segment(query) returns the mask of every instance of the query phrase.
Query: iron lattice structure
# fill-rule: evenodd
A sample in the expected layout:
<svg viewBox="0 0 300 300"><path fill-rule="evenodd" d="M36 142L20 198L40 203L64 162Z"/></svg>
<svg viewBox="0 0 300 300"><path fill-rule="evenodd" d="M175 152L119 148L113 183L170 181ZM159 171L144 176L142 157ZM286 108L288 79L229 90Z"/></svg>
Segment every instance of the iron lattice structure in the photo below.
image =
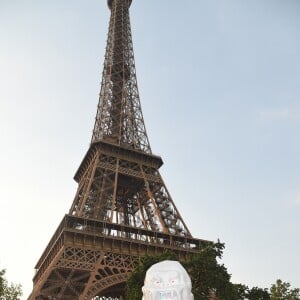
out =
<svg viewBox="0 0 300 300"><path fill-rule="evenodd" d="M101 297L118 297L124 295L124 285L137 260L146 254L161 254L167 249L174 251L183 260L193 253L198 253L208 241L193 238L175 205L158 170L163 163L160 157L152 154L144 123L137 84L129 14L130 0L109 0L108 4L111 14L99 103L90 147L74 177L79 186L69 213L65 215L37 264L33 290L28 300L40 300L44 299L83 300L94 299Z"/></svg>

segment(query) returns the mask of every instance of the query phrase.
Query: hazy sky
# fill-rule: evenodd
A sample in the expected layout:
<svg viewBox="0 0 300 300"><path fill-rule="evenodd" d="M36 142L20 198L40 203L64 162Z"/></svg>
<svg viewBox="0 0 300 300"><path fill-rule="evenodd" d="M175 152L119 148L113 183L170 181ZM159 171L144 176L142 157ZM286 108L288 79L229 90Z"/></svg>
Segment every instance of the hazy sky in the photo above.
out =
<svg viewBox="0 0 300 300"><path fill-rule="evenodd" d="M300 0L132 0L131 17L138 80L143 112L152 149L155 154L161 155L165 163L161 172L174 201L194 236L215 241L219 238L226 246L223 262L228 268L234 282L255 286L268 287L278 278L288 281L295 287L300 287L300 138ZM31 291L34 266L65 213L70 209L77 186L72 178L89 146L98 99L109 17L109 12L105 0L54 0L50 1L30 0L0 0L0 171L0 225L1 229L0 268L6 268L8 280L23 284L25 300Z"/></svg>

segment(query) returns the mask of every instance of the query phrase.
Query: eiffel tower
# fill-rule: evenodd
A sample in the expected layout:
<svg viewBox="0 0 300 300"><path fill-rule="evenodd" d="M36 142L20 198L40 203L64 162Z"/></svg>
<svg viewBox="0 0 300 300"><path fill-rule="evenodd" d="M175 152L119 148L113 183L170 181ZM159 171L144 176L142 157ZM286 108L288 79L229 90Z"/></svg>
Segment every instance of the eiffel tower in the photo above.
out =
<svg viewBox="0 0 300 300"><path fill-rule="evenodd" d="M193 238L171 197L158 170L163 164L161 157L152 154L144 123L137 84L129 12L132 0L107 0L111 13L99 103L90 146L74 177L79 186L69 212L62 220L35 267L36 271L33 281L33 290L28 300L56 300L75 300L104 299L105 297L118 298L123 296L125 284L137 261L143 256L163 253L166 249L175 252L182 261L193 253L199 252L208 241Z"/></svg>

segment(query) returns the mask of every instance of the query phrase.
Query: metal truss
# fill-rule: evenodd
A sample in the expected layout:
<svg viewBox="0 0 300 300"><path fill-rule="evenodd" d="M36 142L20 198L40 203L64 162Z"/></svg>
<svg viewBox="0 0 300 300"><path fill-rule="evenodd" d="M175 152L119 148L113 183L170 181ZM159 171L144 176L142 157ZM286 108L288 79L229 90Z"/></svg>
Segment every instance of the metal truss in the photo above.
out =
<svg viewBox="0 0 300 300"><path fill-rule="evenodd" d="M111 14L99 103L90 147L76 173L74 179L79 185L69 213L64 217L35 267L36 273L33 279L34 287L28 300L91 300L118 299L124 295L125 283L138 260L146 254L153 255L160 254L167 250L175 252L180 260L184 260L191 255L200 251L209 242L193 238L178 210L159 172L163 162L160 157L152 154L145 127L141 108L137 84L129 16L130 0L107 0Z"/></svg>
<svg viewBox="0 0 300 300"><path fill-rule="evenodd" d="M93 150L85 158L80 168L83 174L80 178L78 189L72 206L69 214L81 217L96 219L103 221L152 230L161 232L186 236L191 236L191 235L172 199L157 168L162 164L161 158L147 154L142 154L136 155L136 152L103 142L100 142L93 145Z"/></svg>
<svg viewBox="0 0 300 300"><path fill-rule="evenodd" d="M45 300L87 300L104 297L119 297L124 295L125 283L138 260L145 255L156 255L168 250L175 252L182 261L192 254L199 252L208 242L190 237L163 233L155 231L82 217L74 216L69 214L64 217L37 264L34 279L34 290L28 299Z"/></svg>
<svg viewBox="0 0 300 300"><path fill-rule="evenodd" d="M92 142L102 140L126 147L146 152L151 153L150 145L147 136L142 113L137 83L134 57L129 14L129 7L132 1L126 0L114 0L109 2L109 6L111 10L111 14L104 65L99 103L92 138Z"/></svg>

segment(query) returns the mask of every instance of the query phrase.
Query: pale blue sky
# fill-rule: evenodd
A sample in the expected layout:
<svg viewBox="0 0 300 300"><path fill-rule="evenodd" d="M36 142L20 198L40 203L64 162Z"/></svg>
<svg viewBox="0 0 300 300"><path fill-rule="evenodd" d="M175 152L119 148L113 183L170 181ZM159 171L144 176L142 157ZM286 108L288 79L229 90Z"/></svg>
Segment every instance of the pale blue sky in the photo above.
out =
<svg viewBox="0 0 300 300"><path fill-rule="evenodd" d="M153 152L162 156L165 163L161 172L177 206L195 237L226 242L224 261L234 281L253 286L268 287L278 278L291 282L293 286L300 287L300 217L300 100L300 0L132 0L131 19L139 88L146 125ZM54 0L50 1L26 0L0 0L0 150L0 185L1 197L0 223L1 229L0 268L8 268L8 278L23 285L26 298L30 292L34 266L64 214L68 212L77 188L72 178L89 145L98 99L109 16L105 0Z"/></svg>

